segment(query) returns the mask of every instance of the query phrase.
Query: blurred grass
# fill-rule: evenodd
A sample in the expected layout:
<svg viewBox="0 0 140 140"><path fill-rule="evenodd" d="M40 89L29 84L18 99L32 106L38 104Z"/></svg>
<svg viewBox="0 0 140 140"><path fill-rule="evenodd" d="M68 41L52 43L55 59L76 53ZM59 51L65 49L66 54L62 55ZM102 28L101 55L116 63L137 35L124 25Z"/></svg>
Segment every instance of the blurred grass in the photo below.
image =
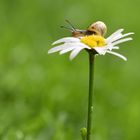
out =
<svg viewBox="0 0 140 140"><path fill-rule="evenodd" d="M139 60L140 58L138 52L140 51L139 44L139 4L139 0L128 1L128 0L121 1L101 0L96 1L94 0L81 1L67 0L68 1L60 0L53 1L49 0L0 0L0 80L0 139L3 140L64 140L80 140L80 128L85 126L86 118L87 93L88 89L88 62L87 55L84 51L74 60L70 62L67 54L60 57L59 54L47 55L48 48L51 48L51 43L55 40L65 36L69 36L70 33L59 28L61 25L65 24L64 20L68 19L78 28L84 29L91 23L98 20L104 21L108 27L108 35L120 28L125 28L126 32L132 31L135 32L134 41L122 44L120 52L128 57L128 61L124 62L116 57L108 55L96 58L95 81L94 107L93 140L138 140L140 136L139 132L140 128L140 112L139 108L140 104L139 84L140 78L139 72L140 66Z"/></svg>

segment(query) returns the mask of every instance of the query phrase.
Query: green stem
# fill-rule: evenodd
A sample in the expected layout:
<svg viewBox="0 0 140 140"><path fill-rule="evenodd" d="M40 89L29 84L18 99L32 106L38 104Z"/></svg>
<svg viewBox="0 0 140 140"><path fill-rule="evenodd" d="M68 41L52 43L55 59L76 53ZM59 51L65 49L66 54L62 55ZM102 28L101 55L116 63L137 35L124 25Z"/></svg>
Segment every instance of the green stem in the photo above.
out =
<svg viewBox="0 0 140 140"><path fill-rule="evenodd" d="M91 134L92 119L93 105L93 85L94 71L94 56L93 52L89 52L89 88L88 103L88 109L87 124L87 139L85 140L90 140Z"/></svg>

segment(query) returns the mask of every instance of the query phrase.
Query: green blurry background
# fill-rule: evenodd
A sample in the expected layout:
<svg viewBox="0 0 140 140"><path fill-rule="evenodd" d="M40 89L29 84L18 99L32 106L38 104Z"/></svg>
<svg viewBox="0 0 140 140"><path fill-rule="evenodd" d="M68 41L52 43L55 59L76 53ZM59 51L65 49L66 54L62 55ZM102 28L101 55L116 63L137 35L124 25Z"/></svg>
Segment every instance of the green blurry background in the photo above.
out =
<svg viewBox="0 0 140 140"><path fill-rule="evenodd" d="M84 1L78 0L18 0L0 0L0 140L81 140L80 133L80 128L85 126L86 122L87 101L88 83L88 57L86 52L82 52L72 61L68 61L68 54L60 56L57 54L48 55L47 52L51 47L52 42L62 37L71 35L68 31L60 28L60 25L65 25L65 19L69 19L77 28L85 29L90 24L98 20L104 21L108 27L108 31L107 36L119 28L124 28L126 32L135 31L134 40L130 42L122 44L119 52L125 55L129 60L126 62L114 56L109 55L97 57L95 67L95 77L93 125L93 136L92 140L140 140L140 76L139 72L140 67L139 58L140 60L139 33L140 24L139 11L140 0L105 0L88 0Z"/></svg>

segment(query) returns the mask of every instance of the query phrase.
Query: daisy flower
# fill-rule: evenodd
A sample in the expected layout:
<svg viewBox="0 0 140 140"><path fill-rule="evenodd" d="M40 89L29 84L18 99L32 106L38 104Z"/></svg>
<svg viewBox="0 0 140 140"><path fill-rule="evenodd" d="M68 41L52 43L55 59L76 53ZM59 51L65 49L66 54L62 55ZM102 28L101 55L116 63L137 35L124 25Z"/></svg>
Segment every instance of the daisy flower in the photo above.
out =
<svg viewBox="0 0 140 140"><path fill-rule="evenodd" d="M132 38L127 36L135 33L132 33L132 32L124 34L122 33L124 29L119 29L109 36L110 37L104 38L102 35L98 34L87 35L80 37L65 37L58 40L51 44L56 46L52 48L48 51L49 55L50 53L59 52L59 54L64 54L68 52L71 52L69 57L70 59L71 60L76 57L79 53L81 51L85 49L89 51L93 51L94 55L96 52L96 55L104 55L107 53L112 54L119 57L120 58L126 61L128 59L122 55L118 53L113 51L114 50L119 49L119 44L125 42L132 40Z"/></svg>

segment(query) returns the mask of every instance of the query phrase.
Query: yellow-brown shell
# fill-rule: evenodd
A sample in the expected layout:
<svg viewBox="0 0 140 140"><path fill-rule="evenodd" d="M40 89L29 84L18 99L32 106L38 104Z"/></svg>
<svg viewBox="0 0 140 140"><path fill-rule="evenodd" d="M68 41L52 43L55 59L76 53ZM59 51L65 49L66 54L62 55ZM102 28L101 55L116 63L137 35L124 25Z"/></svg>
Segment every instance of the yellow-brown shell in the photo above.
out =
<svg viewBox="0 0 140 140"><path fill-rule="evenodd" d="M93 32L94 32L98 35L104 36L107 31L107 28L104 22L100 21L98 21L94 23L89 26L87 30Z"/></svg>

